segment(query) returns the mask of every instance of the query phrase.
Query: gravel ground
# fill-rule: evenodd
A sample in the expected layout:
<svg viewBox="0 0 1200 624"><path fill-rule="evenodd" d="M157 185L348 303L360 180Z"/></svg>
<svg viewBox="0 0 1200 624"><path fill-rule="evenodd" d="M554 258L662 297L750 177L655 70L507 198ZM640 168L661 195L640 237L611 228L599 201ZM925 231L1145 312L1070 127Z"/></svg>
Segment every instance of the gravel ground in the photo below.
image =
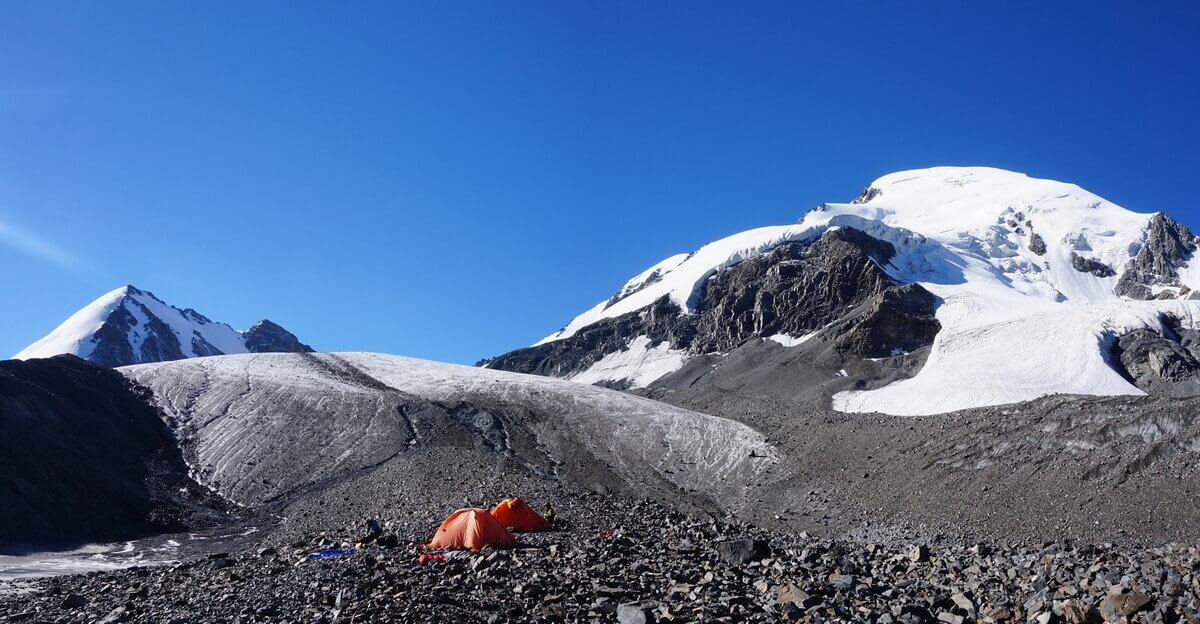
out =
<svg viewBox="0 0 1200 624"><path fill-rule="evenodd" d="M1030 544L1067 538L1085 542L1153 545L1200 540L1200 508L1196 484L1200 474L1200 398L1051 396L1023 403L919 417L837 413L830 408L830 396L839 390L882 384L920 365L922 353L877 362L844 360L818 343L790 349L766 341L742 347L711 363L699 362L639 393L697 411L738 420L765 434L783 456L764 476L748 507L738 510L739 517L767 526L834 537L856 536L877 539L876 534L900 526L922 533L957 534L971 539Z"/></svg>
<svg viewBox="0 0 1200 624"><path fill-rule="evenodd" d="M45 579L28 584L24 594L0 596L0 610L10 621L51 622L496 622L618 621L623 623L712 621L897 622L1104 622L1191 622L1200 615L1200 554L1195 547L1176 545L1146 548L1052 542L1030 546L964 542L948 538L919 543L870 543L828 539L720 521L702 514L689 516L653 503L595 495L578 495L561 531L523 536L520 548L417 563L433 525L418 534L400 533L401 545L320 561L304 558L305 552L335 545L355 534L357 527L344 527L325 536L312 535L281 546L212 555L172 565Z"/></svg>

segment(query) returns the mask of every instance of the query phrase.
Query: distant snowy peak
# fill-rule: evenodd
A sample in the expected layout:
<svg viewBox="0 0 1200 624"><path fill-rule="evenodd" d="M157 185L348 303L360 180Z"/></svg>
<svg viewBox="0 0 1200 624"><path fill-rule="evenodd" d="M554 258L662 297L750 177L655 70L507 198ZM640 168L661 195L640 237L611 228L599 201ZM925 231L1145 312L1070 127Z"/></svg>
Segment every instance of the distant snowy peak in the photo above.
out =
<svg viewBox="0 0 1200 624"><path fill-rule="evenodd" d="M69 353L99 364L112 367L216 355L255 352L312 352L312 348L300 342L294 335L271 321L263 320L246 331L238 331L226 324L213 321L191 308L181 309L166 303L150 292L128 285L106 293L71 316L49 334L15 355L13 359L31 359Z"/></svg>

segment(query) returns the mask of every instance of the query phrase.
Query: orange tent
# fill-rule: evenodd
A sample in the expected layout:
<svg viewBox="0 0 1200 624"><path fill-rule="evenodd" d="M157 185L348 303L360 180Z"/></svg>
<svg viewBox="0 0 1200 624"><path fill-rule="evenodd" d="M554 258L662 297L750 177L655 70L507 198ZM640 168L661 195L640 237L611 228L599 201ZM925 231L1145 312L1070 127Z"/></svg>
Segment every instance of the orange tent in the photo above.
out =
<svg viewBox="0 0 1200 624"><path fill-rule="evenodd" d="M454 512L440 525L431 541L425 545L429 548L465 548L478 551L485 546L514 546L518 540L485 509L465 508Z"/></svg>
<svg viewBox="0 0 1200 624"><path fill-rule="evenodd" d="M503 525L515 531L524 532L549 530L553 528L552 524L531 508L520 498L509 498L504 500L491 510L491 514Z"/></svg>

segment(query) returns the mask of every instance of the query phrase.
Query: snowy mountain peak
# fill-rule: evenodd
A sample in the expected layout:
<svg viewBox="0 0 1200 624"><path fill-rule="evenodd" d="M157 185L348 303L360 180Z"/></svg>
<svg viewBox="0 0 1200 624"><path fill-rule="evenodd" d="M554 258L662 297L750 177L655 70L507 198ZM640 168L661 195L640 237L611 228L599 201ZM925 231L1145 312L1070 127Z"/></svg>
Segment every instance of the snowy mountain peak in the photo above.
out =
<svg viewBox="0 0 1200 624"><path fill-rule="evenodd" d="M887 174L873 181L849 203L821 203L793 224L749 229L659 262L534 346L500 358L493 366L615 384L647 385L698 357L723 353L760 338L798 346L800 338L839 324L843 344L905 351L924 344L930 355L917 375L874 390L847 390L834 397L834 406L841 410L927 413L1030 399L1049 393L1140 394L1127 371L1113 369L1116 337L1142 330L1175 336L1167 326L1200 329L1200 263L1192 260L1200 242L1192 231L1163 213L1134 213L1076 185L988 167L935 167ZM864 313L852 307L874 300L876 324L852 331ZM903 345L907 333L920 338Z"/></svg>
<svg viewBox="0 0 1200 624"><path fill-rule="evenodd" d="M273 351L312 352L311 348L281 327L269 321L261 321L247 331L238 331L224 323L215 322L191 308L181 309L166 303L150 292L131 285L126 285L106 293L75 313L46 336L14 355L14 359L30 359L69 353L106 366L118 366L224 354Z"/></svg>

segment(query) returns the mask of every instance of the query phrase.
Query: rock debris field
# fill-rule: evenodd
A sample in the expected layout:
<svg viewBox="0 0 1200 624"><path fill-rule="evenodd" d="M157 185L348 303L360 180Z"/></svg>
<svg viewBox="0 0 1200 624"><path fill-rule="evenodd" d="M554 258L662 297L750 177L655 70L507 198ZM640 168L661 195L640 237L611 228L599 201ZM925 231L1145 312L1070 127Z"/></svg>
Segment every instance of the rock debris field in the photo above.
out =
<svg viewBox="0 0 1200 624"><path fill-rule="evenodd" d="M0 611L12 622L314 623L395 622L779 622L961 623L980 622L1195 622L1200 612L1200 551L1194 546L1172 545L1155 548L1055 543L1022 546L963 542L948 538L919 543L860 543L765 531L754 526L682 514L651 502L585 495L559 531L522 535L520 548L449 555L444 560L418 561L428 535L401 535L398 548L372 548L329 560L307 559L308 552L339 545L359 531L353 526L278 546L211 555L174 564L42 579L28 583L21 592L0 592Z"/></svg>

